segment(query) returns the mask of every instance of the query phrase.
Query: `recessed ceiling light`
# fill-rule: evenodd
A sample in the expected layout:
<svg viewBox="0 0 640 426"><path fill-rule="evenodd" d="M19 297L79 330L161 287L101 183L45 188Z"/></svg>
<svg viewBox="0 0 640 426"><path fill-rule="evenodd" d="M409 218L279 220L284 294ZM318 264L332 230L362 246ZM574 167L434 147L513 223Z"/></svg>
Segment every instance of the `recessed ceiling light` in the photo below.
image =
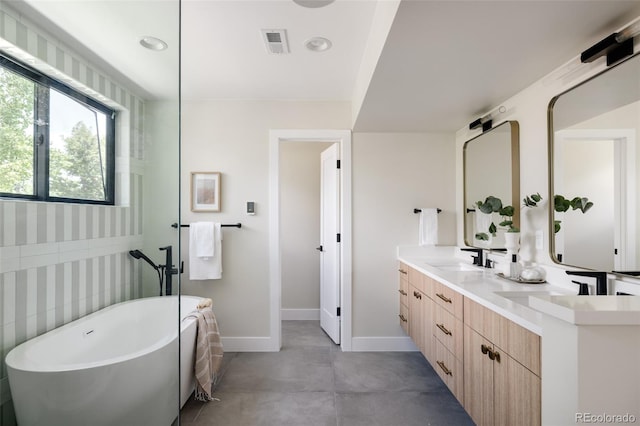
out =
<svg viewBox="0 0 640 426"><path fill-rule="evenodd" d="M332 45L331 41L326 38L322 37L313 37L305 42L306 48L312 51L317 52L322 52L331 49Z"/></svg>
<svg viewBox="0 0 640 426"><path fill-rule="evenodd" d="M139 41L142 46L148 49L156 51L161 51L167 49L168 46L167 43L155 37L149 36L143 36Z"/></svg>
<svg viewBox="0 0 640 426"><path fill-rule="evenodd" d="M293 0L294 2L295 3L301 6L309 8L318 8L326 6L332 3L333 3L334 0Z"/></svg>

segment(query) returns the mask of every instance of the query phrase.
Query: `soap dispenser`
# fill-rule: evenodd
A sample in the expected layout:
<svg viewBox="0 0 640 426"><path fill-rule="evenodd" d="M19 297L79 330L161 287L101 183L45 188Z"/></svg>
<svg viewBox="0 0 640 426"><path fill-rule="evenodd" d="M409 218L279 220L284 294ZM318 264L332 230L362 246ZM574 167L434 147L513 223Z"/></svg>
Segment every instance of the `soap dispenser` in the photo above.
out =
<svg viewBox="0 0 640 426"><path fill-rule="evenodd" d="M511 259L510 267L509 276L512 279L518 279L519 277L519 266L517 258L517 254L512 254Z"/></svg>

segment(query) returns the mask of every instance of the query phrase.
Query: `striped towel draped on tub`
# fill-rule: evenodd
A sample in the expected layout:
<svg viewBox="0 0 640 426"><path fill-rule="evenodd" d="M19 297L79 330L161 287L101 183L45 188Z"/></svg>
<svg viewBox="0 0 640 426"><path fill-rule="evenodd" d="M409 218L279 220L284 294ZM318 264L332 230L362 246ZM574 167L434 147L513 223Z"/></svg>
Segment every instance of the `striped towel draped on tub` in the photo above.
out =
<svg viewBox="0 0 640 426"><path fill-rule="evenodd" d="M214 385L217 384L219 377L219 372L223 356L223 349L216 319L212 309L212 304L211 299L204 299L198 306L198 310L194 312L191 316L197 319L196 355L195 368L196 385L195 398L201 401L209 401L213 400L212 394Z"/></svg>

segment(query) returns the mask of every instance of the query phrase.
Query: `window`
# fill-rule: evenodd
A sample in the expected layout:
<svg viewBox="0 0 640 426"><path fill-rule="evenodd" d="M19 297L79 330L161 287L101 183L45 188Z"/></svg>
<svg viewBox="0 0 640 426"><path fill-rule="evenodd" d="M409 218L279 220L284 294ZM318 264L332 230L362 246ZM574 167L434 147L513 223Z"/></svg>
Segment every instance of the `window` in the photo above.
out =
<svg viewBox="0 0 640 426"><path fill-rule="evenodd" d="M37 200L114 205L115 149L115 111L65 85L0 54L0 196Z"/></svg>

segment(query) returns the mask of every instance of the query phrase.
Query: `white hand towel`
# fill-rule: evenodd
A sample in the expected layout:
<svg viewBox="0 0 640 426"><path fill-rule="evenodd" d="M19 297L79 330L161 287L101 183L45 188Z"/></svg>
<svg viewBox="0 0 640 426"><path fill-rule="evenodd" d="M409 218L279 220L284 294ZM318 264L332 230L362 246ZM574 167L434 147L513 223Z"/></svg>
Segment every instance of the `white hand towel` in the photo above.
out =
<svg viewBox="0 0 640 426"><path fill-rule="evenodd" d="M198 257L207 259L213 257L215 253L214 234L214 222L195 222L190 225L190 238L195 250L194 255Z"/></svg>
<svg viewBox="0 0 640 426"><path fill-rule="evenodd" d="M419 246L432 245L436 245L438 242L438 213L436 208L422 208L421 210L419 224Z"/></svg>
<svg viewBox="0 0 640 426"><path fill-rule="evenodd" d="M189 259L189 271L191 280L201 280L220 279L222 272L222 264L221 260L222 254L221 246L222 238L221 226L220 223L214 223L214 245L214 255L211 257L200 257L196 254L198 250L196 246L197 238L193 238L192 231L190 228Z"/></svg>

